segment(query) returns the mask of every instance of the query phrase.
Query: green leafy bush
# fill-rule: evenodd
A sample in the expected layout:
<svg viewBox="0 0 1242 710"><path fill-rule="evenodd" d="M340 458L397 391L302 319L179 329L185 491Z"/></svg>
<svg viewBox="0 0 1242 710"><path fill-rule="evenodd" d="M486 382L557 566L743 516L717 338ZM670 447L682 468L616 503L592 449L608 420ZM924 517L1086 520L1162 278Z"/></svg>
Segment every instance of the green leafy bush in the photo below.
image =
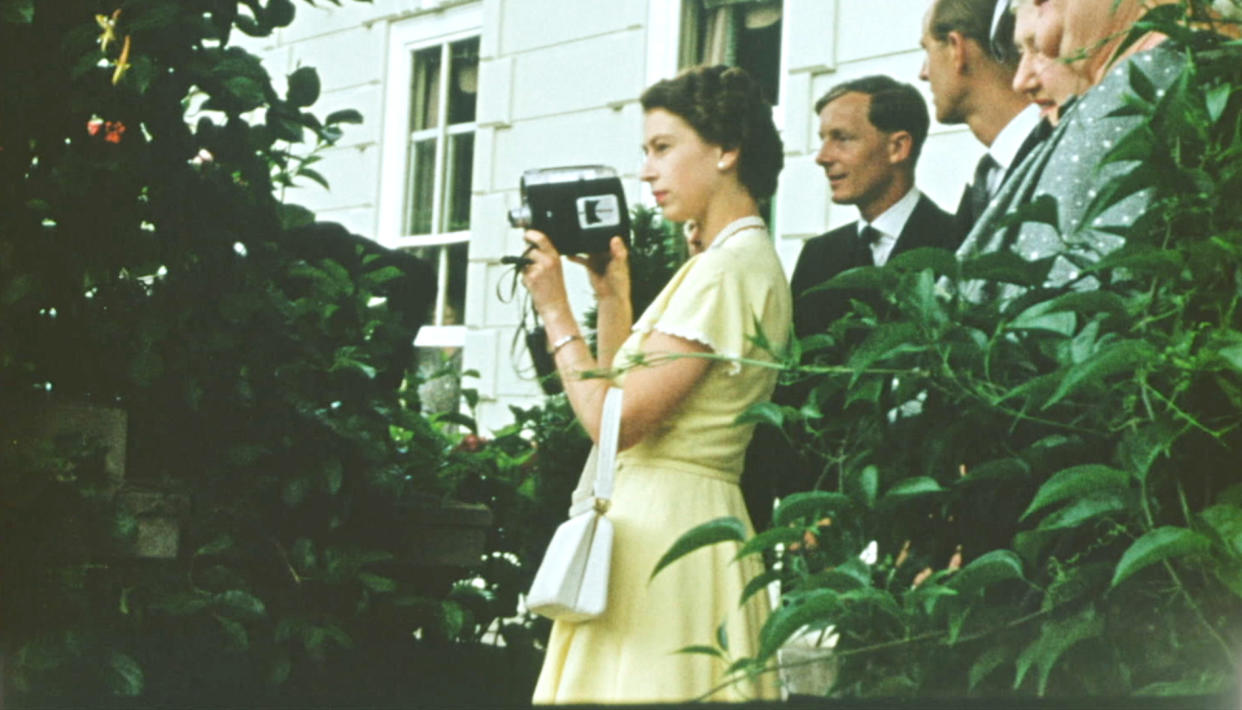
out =
<svg viewBox="0 0 1242 710"><path fill-rule="evenodd" d="M1140 159L1135 170L1101 193L1098 210L1147 185L1156 195L1145 221L1121 228L1126 243L1098 263L1080 265L1099 287L1043 288L1049 262L1027 262L1006 252L959 263L947 252L921 251L838 277L834 286L873 289L884 306L876 311L860 304L826 334L806 339L789 355L787 377L802 380L808 396L798 407L766 405L749 415L779 424L819 462L819 490L787 496L775 512L772 528L744 542L743 554L774 553L778 563L760 582L782 581L784 601L763 629L759 656L740 662L739 673L769 670L786 640L807 630L837 633L835 696L1206 695L1236 691L1242 608L1242 312L1242 181L1242 46L1178 21L1184 9L1175 5L1148 16L1144 28L1161 28L1187 48L1188 66L1170 90L1158 94L1136 72L1126 111L1145 116L1144 124L1116 145L1109 160ZM689 532L669 558L720 539L743 540L734 521L721 519ZM1024 288L1018 298L975 303L957 296L957 285L970 278ZM861 554L875 541L875 558Z"/></svg>

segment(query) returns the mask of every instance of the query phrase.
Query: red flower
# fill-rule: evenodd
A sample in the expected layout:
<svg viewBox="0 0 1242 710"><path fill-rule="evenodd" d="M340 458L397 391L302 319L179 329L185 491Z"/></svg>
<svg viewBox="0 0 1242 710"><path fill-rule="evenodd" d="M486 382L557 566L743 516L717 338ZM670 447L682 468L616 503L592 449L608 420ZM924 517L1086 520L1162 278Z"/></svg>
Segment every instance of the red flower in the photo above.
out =
<svg viewBox="0 0 1242 710"><path fill-rule="evenodd" d="M86 126L88 134L92 136L96 136L104 123L101 119L92 119L87 122Z"/></svg>
<svg viewBox="0 0 1242 710"><path fill-rule="evenodd" d="M120 142L126 130L125 124L118 122L107 121L105 125L106 132L105 141L116 144Z"/></svg>

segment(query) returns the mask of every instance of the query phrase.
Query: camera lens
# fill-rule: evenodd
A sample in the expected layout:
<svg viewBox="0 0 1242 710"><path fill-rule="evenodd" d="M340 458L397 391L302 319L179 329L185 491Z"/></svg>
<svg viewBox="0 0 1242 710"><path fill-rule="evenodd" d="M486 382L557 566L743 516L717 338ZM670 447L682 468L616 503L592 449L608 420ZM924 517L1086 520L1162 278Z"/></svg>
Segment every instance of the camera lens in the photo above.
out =
<svg viewBox="0 0 1242 710"><path fill-rule="evenodd" d="M532 215L529 205L523 205L508 211L508 220L512 227L519 228L529 228L532 223Z"/></svg>

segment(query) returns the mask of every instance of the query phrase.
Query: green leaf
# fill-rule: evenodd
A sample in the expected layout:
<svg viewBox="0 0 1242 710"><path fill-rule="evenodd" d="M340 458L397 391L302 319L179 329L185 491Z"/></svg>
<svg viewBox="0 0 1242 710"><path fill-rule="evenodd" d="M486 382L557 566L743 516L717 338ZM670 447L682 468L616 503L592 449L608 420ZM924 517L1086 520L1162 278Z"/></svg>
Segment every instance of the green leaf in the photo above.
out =
<svg viewBox="0 0 1242 710"><path fill-rule="evenodd" d="M297 204L282 204L278 206L279 216L282 228L286 230L291 230L303 226L309 225L315 221L315 214L310 210Z"/></svg>
<svg viewBox="0 0 1242 710"><path fill-rule="evenodd" d="M929 477L922 476L905 479L889 488L884 497L884 503L898 502L918 497L942 493L945 491L936 480Z"/></svg>
<svg viewBox="0 0 1242 710"><path fill-rule="evenodd" d="M750 406L738 416L734 423L739 425L750 423L762 424L779 429L784 425L784 412L781 406L772 402L760 402Z"/></svg>
<svg viewBox="0 0 1242 710"><path fill-rule="evenodd" d="M330 113L324 120L324 125L331 125L341 123L358 124L362 124L364 121L363 115L358 111L353 109L345 109Z"/></svg>
<svg viewBox="0 0 1242 710"><path fill-rule="evenodd" d="M218 536L208 543L200 547L196 552L196 556L202 556L217 555L230 549L234 546L234 541L231 535L226 533Z"/></svg>
<svg viewBox="0 0 1242 710"><path fill-rule="evenodd" d="M324 463L322 485L323 491L329 495L335 496L340 490L342 486L344 477L344 469L343 465L339 459L330 456Z"/></svg>
<svg viewBox="0 0 1242 710"><path fill-rule="evenodd" d="M224 89L240 103L242 112L248 111L261 105L265 102L265 96L261 85L255 80L246 76L233 76L224 82Z"/></svg>
<svg viewBox="0 0 1242 710"><path fill-rule="evenodd" d="M1220 539L1225 548L1226 552L1242 561L1242 507L1225 504L1219 504L1209 507L1200 513L1200 518Z"/></svg>
<svg viewBox="0 0 1242 710"><path fill-rule="evenodd" d="M372 591L384 593L396 591L398 587L397 583L392 579L370 573L359 573L357 576L358 581L364 586Z"/></svg>
<svg viewBox="0 0 1242 710"><path fill-rule="evenodd" d="M803 530L795 527L780 526L762 532L747 540L738 552L735 559L772 549L779 545L785 545L802 541Z"/></svg>
<svg viewBox="0 0 1242 710"><path fill-rule="evenodd" d="M980 655L972 665L968 673L968 690L972 692L978 687L979 683L986 679L991 673L1001 666L1013 660L1013 649L1007 646L993 646Z"/></svg>
<svg viewBox="0 0 1242 710"><path fill-rule="evenodd" d="M304 573L313 569L316 565L317 561L314 542L307 538L299 538L293 545L291 549L291 561L297 570Z"/></svg>
<svg viewBox="0 0 1242 710"><path fill-rule="evenodd" d="M862 344L855 349L846 364L855 371L850 382L852 386L864 372L868 368L876 362L895 353L909 350L913 344L919 342L920 336L914 323L898 322L896 323L884 323L873 330Z"/></svg>
<svg viewBox="0 0 1242 710"><path fill-rule="evenodd" d="M752 596L767 589L771 583L781 580L781 572L778 570L767 570L748 581L744 588L739 601L739 607L744 605Z"/></svg>
<svg viewBox="0 0 1242 710"><path fill-rule="evenodd" d="M717 628L716 633L716 640L719 647L726 652L729 650L729 643L727 629L727 621L723 621Z"/></svg>
<svg viewBox="0 0 1242 710"><path fill-rule="evenodd" d="M160 611L175 615L186 615L196 613L212 605L213 599L209 594L198 592L185 592L165 596L151 606Z"/></svg>
<svg viewBox="0 0 1242 710"><path fill-rule="evenodd" d="M1049 332L1068 337L1072 336L1077 327L1077 318L1074 313L1057 309L1051 302L1039 302L1024 311L1005 326L1010 330L1037 330Z"/></svg>
<svg viewBox="0 0 1242 710"><path fill-rule="evenodd" d="M1110 585L1114 587L1143 568L1171 557L1183 557L1201 554L1207 551L1210 546L1210 541L1206 536L1185 528L1173 526L1163 526L1148 532L1138 539L1126 550L1118 564Z"/></svg>
<svg viewBox="0 0 1242 710"><path fill-rule="evenodd" d="M789 637L808 625L824 621L832 621L841 607L838 594L834 590L819 589L777 608L769 617L760 631L760 647L755 659L759 661L765 661L773 657Z"/></svg>
<svg viewBox="0 0 1242 710"><path fill-rule="evenodd" d="M2 4L0 4L0 20L13 24L32 24L34 17L34 0L7 0Z"/></svg>
<svg viewBox="0 0 1242 710"><path fill-rule="evenodd" d="M287 481L282 489L281 497L286 506L293 508L298 508L305 499L308 487L304 478L294 478Z"/></svg>
<svg viewBox="0 0 1242 710"><path fill-rule="evenodd" d="M722 659L726 658L724 653L719 649L710 646L700 645L693 645L684 647L675 651L676 654L699 655L706 655Z"/></svg>
<svg viewBox="0 0 1242 710"><path fill-rule="evenodd" d="M827 290L847 289L852 290L879 290L885 285L886 279L883 271L879 267L871 266L863 266L846 270L825 281L805 290L803 294L809 294Z"/></svg>
<svg viewBox="0 0 1242 710"><path fill-rule="evenodd" d="M1088 464L1071 467L1058 472L1042 485L1020 519L1025 519L1035 512L1055 503L1107 490L1127 490L1133 480L1129 473L1098 464Z"/></svg>
<svg viewBox="0 0 1242 710"><path fill-rule="evenodd" d="M1076 499L1068 505L1044 518L1038 526L1037 531L1046 531L1077 527L1083 523L1104 515L1130 510L1130 505L1126 497L1110 491L1103 491Z"/></svg>
<svg viewBox="0 0 1242 710"><path fill-rule="evenodd" d="M221 626L230 642L231 647L237 650L246 650L249 646L249 635L246 629L241 623L217 614L212 615Z"/></svg>
<svg viewBox="0 0 1242 710"><path fill-rule="evenodd" d="M865 504L867 508L874 508L878 497L879 483L879 475L878 468L873 465L868 465L860 469L848 471L843 482L843 488L852 500L859 501Z"/></svg>
<svg viewBox="0 0 1242 710"><path fill-rule="evenodd" d="M296 176L310 179L326 189L331 189L327 179L320 173L314 169L302 167L297 170Z"/></svg>
<svg viewBox="0 0 1242 710"><path fill-rule="evenodd" d="M1085 361L1070 367L1056 392L1044 405L1045 410L1088 384L1103 385L1106 378L1116 374L1133 372L1155 358L1157 354L1153 347L1145 341L1137 340L1121 340L1104 347L1093 356Z"/></svg>
<svg viewBox="0 0 1242 710"><path fill-rule="evenodd" d="M1230 96L1234 87L1229 83L1225 83L1211 88L1206 91L1206 106L1210 120L1214 123L1218 122L1227 107Z"/></svg>
<svg viewBox="0 0 1242 710"><path fill-rule="evenodd" d="M863 561L856 557L852 557L843 563L816 574L812 579L813 586L831 589L843 593L872 587L871 573L870 568Z"/></svg>
<svg viewBox="0 0 1242 710"><path fill-rule="evenodd" d="M111 672L108 676L108 684L114 694L126 697L136 697L142 694L145 682L143 670L137 661L132 656L114 651L109 654L109 667Z"/></svg>
<svg viewBox="0 0 1242 710"><path fill-rule="evenodd" d="M1013 579L1024 579L1022 562L1016 553L1009 550L993 550L972 561L954 575L948 584L963 594L970 594L997 583Z"/></svg>
<svg viewBox="0 0 1242 710"><path fill-rule="evenodd" d="M849 497L841 493L825 491L809 491L789 495L783 498L773 514L773 526L785 526L801 520L807 520L812 523L824 517L826 513L838 513L842 510L852 507L852 502Z"/></svg>
<svg viewBox="0 0 1242 710"><path fill-rule="evenodd" d="M730 516L715 519L699 525L680 536L658 561L650 576L653 579L665 566L698 549L723 542L743 542L746 537L746 528L742 521L735 517Z"/></svg>
<svg viewBox="0 0 1242 710"><path fill-rule="evenodd" d="M291 0L269 0L265 11L263 17L264 22L274 27L285 27L292 23L296 13L295 7Z"/></svg>
<svg viewBox="0 0 1242 710"><path fill-rule="evenodd" d="M1019 458L1003 458L984 462L968 469L967 474L956 481L955 485L964 486L987 482L1007 483L1013 479L1020 478L1024 479L1030 474L1030 465Z"/></svg>
<svg viewBox="0 0 1242 710"><path fill-rule="evenodd" d="M1143 687L1134 692L1134 695L1142 697L1176 697L1184 699L1194 697L1220 696L1229 690L1233 683L1231 679L1224 675L1203 670L1198 678L1188 678L1180 680L1154 683Z"/></svg>
<svg viewBox="0 0 1242 710"><path fill-rule="evenodd" d="M1022 203L1007 214L1000 224L1001 227L1017 226L1028 223L1046 224L1057 232L1061 231L1059 220L1060 215L1057 200L1052 194L1044 194L1030 202ZM1017 257L1016 253L1005 250L996 254L1007 253ZM981 276L971 275L967 278L988 278ZM1044 282L1042 277L1038 283ZM999 259L996 264L1002 263Z"/></svg>
<svg viewBox="0 0 1242 710"><path fill-rule="evenodd" d="M287 77L288 83L287 102L296 107L306 107L312 105L320 96L320 81L317 71L312 67L301 67Z"/></svg>
<svg viewBox="0 0 1242 710"><path fill-rule="evenodd" d="M956 273L958 264L953 252L942 248L932 247L921 247L895 254L885 263L884 268L888 270L897 270L918 272L929 268L936 276L952 275Z"/></svg>
<svg viewBox="0 0 1242 710"><path fill-rule="evenodd" d="M1039 638L1030 644L1017 659L1014 689L1019 689L1027 673L1033 665L1038 669L1037 692L1040 697L1045 695L1049 676L1057 662L1064 653L1079 642L1099 636L1104 630L1105 622L1103 617L1097 615L1093 607L1089 607L1077 615L1066 619L1047 622L1041 625Z"/></svg>
<svg viewBox="0 0 1242 710"><path fill-rule="evenodd" d="M242 590L229 590L215 595L214 599L217 605L224 610L230 611L241 617L258 619L266 616L266 607L260 599L249 593Z"/></svg>
<svg viewBox="0 0 1242 710"><path fill-rule="evenodd" d="M291 660L287 654L282 654L273 661L267 676L267 682L270 687L280 687L287 681L290 676L292 668Z"/></svg>
<svg viewBox="0 0 1242 710"><path fill-rule="evenodd" d="M967 280L990 280L1030 287L1038 287L1045 282L1053 261L1052 257L1034 261L1028 261L1010 250L1004 249L999 251L987 253L965 259L962 265L963 278Z"/></svg>

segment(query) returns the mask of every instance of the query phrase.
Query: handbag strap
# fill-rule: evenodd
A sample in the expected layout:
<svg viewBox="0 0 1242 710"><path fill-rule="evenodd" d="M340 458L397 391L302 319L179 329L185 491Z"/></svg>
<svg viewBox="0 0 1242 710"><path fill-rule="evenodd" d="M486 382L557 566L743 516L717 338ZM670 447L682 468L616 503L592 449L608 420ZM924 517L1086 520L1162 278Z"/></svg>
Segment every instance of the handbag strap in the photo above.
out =
<svg viewBox="0 0 1242 710"><path fill-rule="evenodd" d="M615 465L621 420L622 389L615 387L609 387L606 392L599 434L599 448L593 494L595 498L607 500L611 498L613 489Z"/></svg>
<svg viewBox="0 0 1242 710"><path fill-rule="evenodd" d="M592 450L569 510L569 516L573 517L589 510L594 509L601 513L606 512L612 493L621 417L622 389L610 386L606 393L601 419L599 440Z"/></svg>

